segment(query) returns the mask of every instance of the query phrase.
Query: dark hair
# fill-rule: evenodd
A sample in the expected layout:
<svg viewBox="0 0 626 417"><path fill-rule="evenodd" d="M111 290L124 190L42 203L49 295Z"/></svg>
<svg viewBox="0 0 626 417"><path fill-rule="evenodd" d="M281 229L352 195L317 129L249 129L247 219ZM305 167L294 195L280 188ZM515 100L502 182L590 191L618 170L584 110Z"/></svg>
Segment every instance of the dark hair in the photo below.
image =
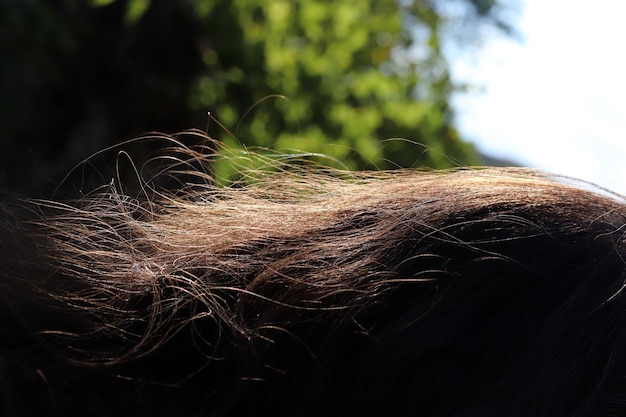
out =
<svg viewBox="0 0 626 417"><path fill-rule="evenodd" d="M216 415L329 416L602 416L626 414L626 309L623 228L626 223L626 206L621 198L583 184L526 169L488 169L441 172L396 171L352 173L294 165L252 174L249 180L228 188L207 183L167 192L153 188L149 180L135 196L112 184L72 202L37 201L5 202L0 209L0 413L4 416L212 416ZM207 157L187 150L188 160L201 161Z"/></svg>

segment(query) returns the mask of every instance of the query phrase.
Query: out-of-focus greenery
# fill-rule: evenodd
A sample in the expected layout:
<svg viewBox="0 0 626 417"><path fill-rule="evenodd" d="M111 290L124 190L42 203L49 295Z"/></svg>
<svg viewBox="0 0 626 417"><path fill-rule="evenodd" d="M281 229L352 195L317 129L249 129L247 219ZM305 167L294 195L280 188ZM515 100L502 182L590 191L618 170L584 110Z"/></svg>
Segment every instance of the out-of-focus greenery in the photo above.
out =
<svg viewBox="0 0 626 417"><path fill-rule="evenodd" d="M406 166L447 167L457 163L472 164L481 162L473 147L461 140L454 126L450 99L459 87L452 81L442 45L447 36L473 36L485 27L512 30L501 17L504 0L143 0L26 0L0 2L0 46L3 58L0 65L0 153L13 155L4 163L5 169L15 162L15 149L56 157L61 153L74 162L108 145L153 130L173 132L206 125L207 111L231 133L212 122L209 133L229 146L244 147L258 145L284 151L319 152L338 159L351 168ZM38 159L44 167L49 158Z"/></svg>

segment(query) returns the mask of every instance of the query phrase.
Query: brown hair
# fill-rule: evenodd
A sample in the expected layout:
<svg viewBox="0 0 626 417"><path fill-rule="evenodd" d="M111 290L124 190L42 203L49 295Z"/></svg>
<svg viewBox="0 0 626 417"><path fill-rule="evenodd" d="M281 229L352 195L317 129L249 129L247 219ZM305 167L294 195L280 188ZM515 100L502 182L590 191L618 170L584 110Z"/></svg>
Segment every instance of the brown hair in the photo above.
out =
<svg viewBox="0 0 626 417"><path fill-rule="evenodd" d="M623 227L626 222L626 206L621 198L583 184L525 169L492 169L421 172L410 170L353 173L274 163L272 171L253 171L248 180L227 188L212 184L209 173L198 174L206 183L167 191L155 188L151 177L135 196L112 184L72 202L34 201L3 203L0 215L0 291L0 409L5 416L132 415L262 415L579 416L620 415L626 413L626 372L624 336L626 313ZM182 177L181 162L204 161L213 157L179 149L177 161L166 174Z"/></svg>

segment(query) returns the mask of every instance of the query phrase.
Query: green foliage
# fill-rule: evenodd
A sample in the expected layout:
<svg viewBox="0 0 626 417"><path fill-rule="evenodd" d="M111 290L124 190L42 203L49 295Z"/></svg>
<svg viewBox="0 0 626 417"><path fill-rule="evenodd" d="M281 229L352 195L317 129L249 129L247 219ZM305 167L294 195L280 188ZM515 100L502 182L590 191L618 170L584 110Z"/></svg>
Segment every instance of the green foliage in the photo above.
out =
<svg viewBox="0 0 626 417"><path fill-rule="evenodd" d="M210 40L216 26L238 27L235 43L206 41L202 52L208 71L199 81L191 99L192 108L210 108L227 127L237 126L231 146L261 145L284 151L297 150L322 153L336 158L351 168L406 166L427 166L441 168L459 164L474 164L480 161L474 149L462 141L453 126L449 100L456 88L450 79L446 60L442 53L442 17L431 2L423 0L404 2L368 0L339 0L332 2L313 0L293 0L253 1L232 1L227 9L208 8L205 1L199 7L209 11L204 14L203 36ZM483 1L477 9L483 16L489 15Z"/></svg>
<svg viewBox="0 0 626 417"><path fill-rule="evenodd" d="M45 0L0 3L0 42L6 58L0 66L3 75L0 108L0 144L32 135L61 148L79 133L100 128L91 134L125 139L146 130L175 130L202 126L201 118L209 111L230 133L212 123L211 134L231 147L261 146L288 153L292 150L326 154L350 168L409 166L447 167L452 165L481 163L473 147L462 141L454 127L450 98L459 89L450 78L448 62L441 48L452 19L446 9L461 4L472 18L472 28L488 25L510 30L496 13L503 5L494 0L332 0L191 0L176 2L161 0L92 0L84 4L67 0L50 7Z"/></svg>

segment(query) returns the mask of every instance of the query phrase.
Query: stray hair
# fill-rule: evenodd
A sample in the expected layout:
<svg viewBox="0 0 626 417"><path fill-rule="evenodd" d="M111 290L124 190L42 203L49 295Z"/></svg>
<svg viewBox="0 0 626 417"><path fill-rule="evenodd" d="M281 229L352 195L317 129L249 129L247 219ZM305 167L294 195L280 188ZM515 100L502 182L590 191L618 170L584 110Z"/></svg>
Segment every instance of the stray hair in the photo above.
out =
<svg viewBox="0 0 626 417"><path fill-rule="evenodd" d="M217 184L207 167L216 155L179 146L164 153L169 165L148 178L143 173L139 192L132 194L115 181L73 201L15 200L0 203L0 414L4 416L237 416L241 415L304 416L587 416L626 415L626 274L624 238L626 206L622 198L587 185L527 169L464 169L442 172L399 170L384 172L348 172L317 167L301 161L280 163L274 158L270 169L240 171L242 181L226 188ZM163 178L183 184L170 190L155 185ZM270 160L242 151L240 160Z"/></svg>

